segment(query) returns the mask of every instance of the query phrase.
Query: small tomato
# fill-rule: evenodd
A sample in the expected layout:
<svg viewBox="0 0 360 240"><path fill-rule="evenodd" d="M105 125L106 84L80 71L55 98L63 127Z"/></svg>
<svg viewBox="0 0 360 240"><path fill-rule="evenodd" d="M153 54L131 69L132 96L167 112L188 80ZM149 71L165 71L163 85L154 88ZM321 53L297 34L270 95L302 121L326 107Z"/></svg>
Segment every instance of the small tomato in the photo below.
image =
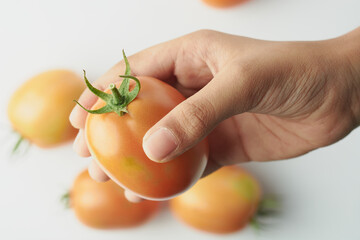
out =
<svg viewBox="0 0 360 240"><path fill-rule="evenodd" d="M255 178L244 170L235 166L224 167L197 182L191 189L179 196L170 200L170 207L175 216L187 224L200 230L215 233L230 233L238 230L244 227L251 219L255 215L260 200L261 192L259 185Z"/></svg>
<svg viewBox="0 0 360 240"><path fill-rule="evenodd" d="M88 171L84 170L75 180L71 192L70 190L69 199L70 207L74 210L77 217L81 222L90 227L102 229L131 227L139 225L143 223L151 217L159 209L159 202L145 200L139 203L131 203L125 198L123 189L111 180L104 183L97 182L90 178Z"/></svg>
<svg viewBox="0 0 360 240"><path fill-rule="evenodd" d="M231 7L246 1L248 0L201 0L205 3L213 7L222 8Z"/></svg>
<svg viewBox="0 0 360 240"><path fill-rule="evenodd" d="M72 139L75 137L77 131L70 124L68 117L74 105L73 99L77 99L85 88L84 84L81 78L73 72L66 70L51 70L35 76L26 82L19 88L15 91L10 100L8 106L8 116L13 127L23 138L40 147L51 147Z"/></svg>

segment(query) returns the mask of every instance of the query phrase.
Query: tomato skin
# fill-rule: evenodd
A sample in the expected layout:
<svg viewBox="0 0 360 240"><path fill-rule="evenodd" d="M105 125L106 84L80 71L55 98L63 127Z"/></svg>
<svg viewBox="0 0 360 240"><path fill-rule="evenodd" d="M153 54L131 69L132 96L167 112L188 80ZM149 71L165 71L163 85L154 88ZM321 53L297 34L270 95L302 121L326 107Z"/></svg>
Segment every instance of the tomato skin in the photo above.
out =
<svg viewBox="0 0 360 240"><path fill-rule="evenodd" d="M124 190L111 180L103 183L97 182L90 178L87 170L85 170L75 179L70 195L70 204L79 220L84 224L90 227L102 229L119 228L125 228L137 226L149 220L159 209L159 202L145 200L139 203L132 203L127 200L124 195Z"/></svg>
<svg viewBox="0 0 360 240"><path fill-rule="evenodd" d="M176 198L170 200L170 206L171 210L175 216L187 224L197 229L218 234L230 233L241 229L247 224L256 211L260 200L261 194L260 186L254 178L244 170L235 166L224 167L219 170L200 180L189 190Z"/></svg>
<svg viewBox="0 0 360 240"><path fill-rule="evenodd" d="M142 138L149 129L164 116L177 105L185 99L178 91L167 84L157 79L149 77L138 77L141 83L141 89L136 99L128 105L128 113L120 117L115 113L109 113L97 115L93 114L88 114L85 131L87 143L90 151L101 167L110 177L110 178L123 187L131 190L146 199L157 200L164 200L172 197L186 190L200 178L207 162L208 147L206 139L202 141L196 146L170 162L164 163L156 163L147 158L142 147ZM92 107L97 109L105 105L104 101L100 100Z"/></svg>
<svg viewBox="0 0 360 240"><path fill-rule="evenodd" d="M225 8L234 6L243 2L245 2L248 0L201 0L205 3L213 7L220 8Z"/></svg>
<svg viewBox="0 0 360 240"><path fill-rule="evenodd" d="M78 99L85 87L83 80L79 76L72 72L67 70L50 70L37 75L27 81L15 91L10 100L8 106L8 117L14 129L26 139L32 143L40 147L51 147L70 140L74 138L77 132L71 125L68 119L71 111L75 104L72 100Z"/></svg>

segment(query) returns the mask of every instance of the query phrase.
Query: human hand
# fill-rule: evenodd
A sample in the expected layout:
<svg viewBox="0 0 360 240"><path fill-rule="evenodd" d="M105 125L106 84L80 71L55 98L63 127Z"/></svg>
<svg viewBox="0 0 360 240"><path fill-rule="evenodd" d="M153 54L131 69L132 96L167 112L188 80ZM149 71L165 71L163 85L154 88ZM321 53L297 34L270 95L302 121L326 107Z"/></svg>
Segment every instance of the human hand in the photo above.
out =
<svg viewBox="0 0 360 240"><path fill-rule="evenodd" d="M175 108L148 131L143 140L144 151L151 160L161 162L168 161L186 151L208 135L210 154L205 175L224 165L253 161L266 161L291 158L308 152L314 149L331 144L345 136L360 123L359 97L360 93L359 28L351 33L331 40L307 42L276 42L256 40L207 30L196 32L142 51L128 58L134 75L151 76L162 80L177 88L187 99ZM74 144L76 152L80 155L86 157L90 156L83 132L87 113L76 105L70 117L73 126L81 130ZM125 66L122 60L94 83L95 86L104 90L110 83L119 81L118 75L124 72ZM87 89L78 101L87 108L91 107L98 98ZM91 176L97 180L104 181L108 178L93 161L89 169ZM159 128L167 128L176 139L169 139L162 133L154 134ZM127 191L128 199L135 201L139 199Z"/></svg>

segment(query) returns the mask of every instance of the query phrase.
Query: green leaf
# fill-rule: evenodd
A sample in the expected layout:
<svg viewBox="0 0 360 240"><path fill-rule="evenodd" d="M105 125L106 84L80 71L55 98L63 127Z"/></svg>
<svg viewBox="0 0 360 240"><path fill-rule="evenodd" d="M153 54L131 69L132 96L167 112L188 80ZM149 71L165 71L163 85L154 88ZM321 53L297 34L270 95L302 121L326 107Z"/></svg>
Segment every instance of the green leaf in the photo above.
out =
<svg viewBox="0 0 360 240"><path fill-rule="evenodd" d="M91 84L88 80L86 76L86 72L87 71L83 70L85 82L90 91L100 98L105 101L107 101L111 99L111 95L104 92L96 88L92 85Z"/></svg>
<svg viewBox="0 0 360 240"><path fill-rule="evenodd" d="M129 90L129 78L124 78L124 81L123 79L122 83L119 88L120 94L124 96ZM131 75L131 72L130 65L127 58L125 53L124 50L122 50L124 62L125 62L126 69L125 70L125 74L123 75Z"/></svg>
<svg viewBox="0 0 360 240"><path fill-rule="evenodd" d="M20 145L22 144L24 140L23 136L19 135L19 137L14 146L12 150L12 154L14 154L18 152L19 150Z"/></svg>
<svg viewBox="0 0 360 240"><path fill-rule="evenodd" d="M64 193L61 197L60 200L64 205L66 209L69 209L71 207L70 200L70 192L66 192L68 193Z"/></svg>
<svg viewBox="0 0 360 240"><path fill-rule="evenodd" d="M139 92L141 88L140 82L136 77L129 75L120 75L120 77L127 78L134 80L136 83L135 87L134 88L131 92L125 92L127 93L122 96L125 96L125 103L127 103L126 105L128 104L135 99Z"/></svg>
<svg viewBox="0 0 360 240"><path fill-rule="evenodd" d="M124 62L125 62L126 68L124 75L131 75L131 72L130 65L127 58L125 53L124 50L122 50Z"/></svg>
<svg viewBox="0 0 360 240"><path fill-rule="evenodd" d="M122 96L124 96L128 93L129 89L129 78L125 78L122 82L119 88L119 91Z"/></svg>
<svg viewBox="0 0 360 240"><path fill-rule="evenodd" d="M269 195L266 196L265 195L261 201L260 201L256 215L261 216L271 216L279 214L280 206L281 205L279 199L278 200L275 196Z"/></svg>
<svg viewBox="0 0 360 240"><path fill-rule="evenodd" d="M249 222L250 226L257 232L259 232L263 227L261 223L255 218L251 218Z"/></svg>
<svg viewBox="0 0 360 240"><path fill-rule="evenodd" d="M103 107L99 109L93 110L89 110L87 109L78 102L79 101L74 100L79 106L89 113L94 114L102 114L104 113L113 112L114 110L111 105L106 105Z"/></svg>

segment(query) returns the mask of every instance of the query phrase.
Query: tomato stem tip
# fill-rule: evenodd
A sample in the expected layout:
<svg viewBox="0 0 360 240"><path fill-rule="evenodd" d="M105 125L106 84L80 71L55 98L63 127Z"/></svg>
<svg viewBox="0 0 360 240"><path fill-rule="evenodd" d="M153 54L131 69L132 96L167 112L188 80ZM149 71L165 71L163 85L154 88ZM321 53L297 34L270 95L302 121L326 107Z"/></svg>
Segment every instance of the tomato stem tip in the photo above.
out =
<svg viewBox="0 0 360 240"><path fill-rule="evenodd" d="M109 86L110 90L112 91L113 97L113 101L115 105L120 105L123 101L123 96L122 96L114 83L111 83Z"/></svg>

